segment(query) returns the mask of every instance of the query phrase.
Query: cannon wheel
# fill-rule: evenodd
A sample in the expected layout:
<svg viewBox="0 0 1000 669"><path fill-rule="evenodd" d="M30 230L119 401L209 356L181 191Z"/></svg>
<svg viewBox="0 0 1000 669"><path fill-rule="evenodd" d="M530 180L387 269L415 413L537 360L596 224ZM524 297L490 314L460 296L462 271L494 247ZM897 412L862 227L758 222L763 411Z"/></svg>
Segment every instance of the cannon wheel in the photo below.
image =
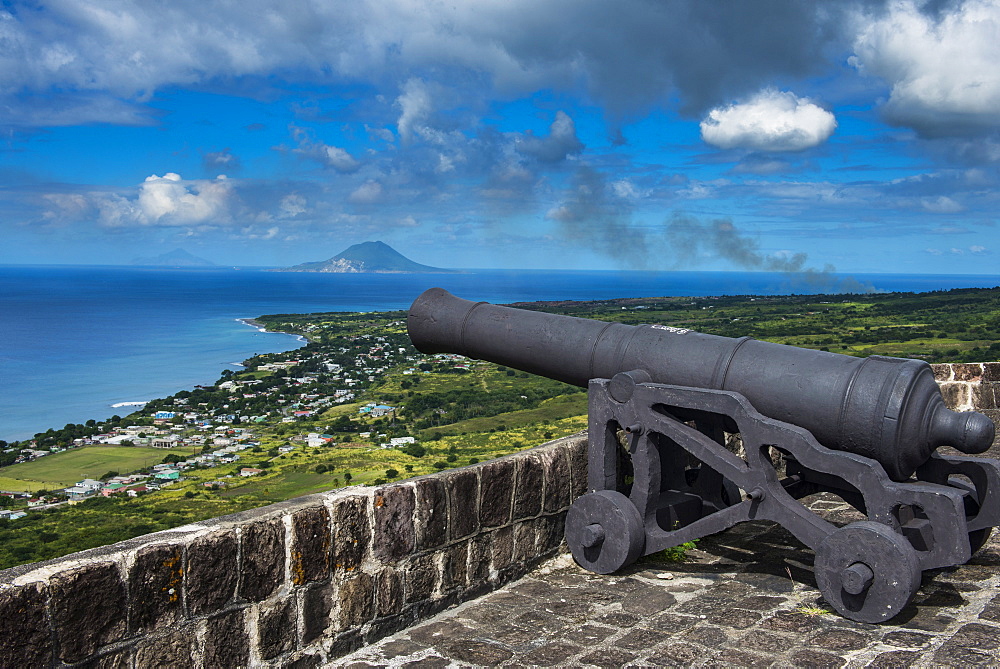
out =
<svg viewBox="0 0 1000 669"><path fill-rule="evenodd" d="M884 622L892 618L909 603L920 585L921 571L916 552L907 539L887 526L873 521L862 521L850 524L831 533L819 545L815 562L815 575L820 591L827 602L845 617L856 621L870 623Z"/></svg>
<svg viewBox="0 0 1000 669"><path fill-rule="evenodd" d="M969 498L971 501L971 510L967 503L966 512L971 515L979 512L979 506L978 493L975 487L971 485L966 481L958 477L949 477L948 484L952 486L970 492ZM971 552L973 555L987 543L992 531L992 527L987 527L969 532L969 537Z"/></svg>
<svg viewBox="0 0 1000 669"><path fill-rule="evenodd" d="M617 491L603 490L584 495L576 500L567 513L565 534L567 543L576 562L589 571L601 574L610 574L636 561L640 556L645 545L645 532L642 520L636 507L625 495Z"/></svg>

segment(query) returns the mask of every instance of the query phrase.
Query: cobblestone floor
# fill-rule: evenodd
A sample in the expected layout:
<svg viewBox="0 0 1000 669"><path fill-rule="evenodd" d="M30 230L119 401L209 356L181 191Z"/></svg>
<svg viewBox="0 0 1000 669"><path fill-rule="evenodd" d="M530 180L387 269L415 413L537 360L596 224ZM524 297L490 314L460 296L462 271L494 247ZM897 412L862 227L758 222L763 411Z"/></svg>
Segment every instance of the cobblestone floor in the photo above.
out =
<svg viewBox="0 0 1000 669"><path fill-rule="evenodd" d="M845 666L981 666L1000 665L1000 543L995 536L967 565L927 572L913 603L889 624L875 625L852 622L830 612L817 591L812 570L813 555L780 526L754 521L702 540L684 563L659 562L647 559L612 576L598 576L577 567L568 555L560 556L524 578L488 595L464 604L345 657L332 666L362 669L367 667L532 666L595 666L599 667L680 665L836 667ZM833 519L854 520L838 503L817 501Z"/></svg>

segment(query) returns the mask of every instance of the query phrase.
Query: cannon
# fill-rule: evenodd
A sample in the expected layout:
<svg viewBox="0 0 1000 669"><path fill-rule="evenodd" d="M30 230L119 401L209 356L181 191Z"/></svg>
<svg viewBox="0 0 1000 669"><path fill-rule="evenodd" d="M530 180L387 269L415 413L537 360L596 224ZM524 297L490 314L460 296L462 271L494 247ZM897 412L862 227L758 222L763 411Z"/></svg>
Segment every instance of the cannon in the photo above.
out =
<svg viewBox="0 0 1000 669"><path fill-rule="evenodd" d="M471 302L434 287L415 299L406 322L412 343L423 353L453 353L489 361L588 388L588 492L574 501L567 513L565 539L577 563L600 575L615 572L644 556L757 519L776 521L815 552L816 583L827 602L844 617L861 622L886 622L911 602L925 570L961 564L985 544L1000 515L1000 460L970 456L989 450L996 432L991 419L978 412L953 412L946 407L929 365L924 361L876 356L860 358L742 338L734 339L663 325L628 325ZM833 492L868 518L839 527L810 510L801 500L818 492ZM742 453L725 446L737 436Z"/></svg>

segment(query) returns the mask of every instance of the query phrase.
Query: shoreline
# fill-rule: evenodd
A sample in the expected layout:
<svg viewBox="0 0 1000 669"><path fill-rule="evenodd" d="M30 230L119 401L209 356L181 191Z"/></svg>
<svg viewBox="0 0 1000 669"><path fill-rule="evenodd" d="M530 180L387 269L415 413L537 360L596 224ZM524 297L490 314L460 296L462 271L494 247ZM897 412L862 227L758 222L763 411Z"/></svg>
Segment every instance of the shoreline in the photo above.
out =
<svg viewBox="0 0 1000 669"><path fill-rule="evenodd" d="M270 330L254 318L236 318L235 320L251 327L262 333L282 334L293 337L305 344L309 343L308 339L302 335L295 333L274 330Z"/></svg>

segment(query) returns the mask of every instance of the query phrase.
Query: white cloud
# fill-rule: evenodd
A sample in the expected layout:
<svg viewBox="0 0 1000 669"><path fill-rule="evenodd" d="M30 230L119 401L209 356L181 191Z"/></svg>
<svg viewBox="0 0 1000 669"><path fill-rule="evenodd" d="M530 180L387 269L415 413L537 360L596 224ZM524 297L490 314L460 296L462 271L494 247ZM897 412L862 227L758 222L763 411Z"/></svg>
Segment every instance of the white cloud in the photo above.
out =
<svg viewBox="0 0 1000 669"><path fill-rule="evenodd" d="M790 92L782 92L775 89L765 89L746 102L713 109L700 124L702 137L707 143L726 149L738 148L769 151L798 151L816 146L827 140L837 126L834 115L806 99L798 97Z"/></svg>
<svg viewBox="0 0 1000 669"><path fill-rule="evenodd" d="M922 198L921 203L922 207L926 210L933 213L957 213L963 211L962 205L950 197L942 195L935 198Z"/></svg>
<svg viewBox="0 0 1000 669"><path fill-rule="evenodd" d="M306 199L297 193L292 193L282 198L279 204L280 215L284 218L291 218L307 212Z"/></svg>
<svg viewBox="0 0 1000 669"><path fill-rule="evenodd" d="M946 7L937 15L925 10L923 4L907 0L895 0L884 14L869 21L856 38L851 63L862 72L884 79L892 90L884 109L887 118L894 123L911 127L928 136L956 135L971 129L1000 126L1000 3L996 0L967 0Z"/></svg>
<svg viewBox="0 0 1000 669"><path fill-rule="evenodd" d="M314 139L309 130L294 126L289 126L293 137L298 145L292 152L317 162L338 172L346 174L353 173L361 167L361 163L345 150L339 147L323 143ZM283 150L280 146L278 150Z"/></svg>
<svg viewBox="0 0 1000 669"><path fill-rule="evenodd" d="M430 92L422 79L414 78L407 81L403 88L403 93L396 99L396 104L401 110L397 123L397 131L404 142L411 142L418 127L425 125L433 110L433 105Z"/></svg>
<svg viewBox="0 0 1000 669"><path fill-rule="evenodd" d="M383 192L383 187L378 181L369 180L353 191L348 197L348 201L355 204L374 204L380 200Z"/></svg>
<svg viewBox="0 0 1000 669"><path fill-rule="evenodd" d="M230 208L233 204L234 195L232 186L227 178L221 175L215 179L187 181L175 173L167 173L163 176L151 175L139 186L136 197L132 198L117 194L92 194L87 197L98 212L98 219L102 225L109 227L214 225L223 224L231 220Z"/></svg>

